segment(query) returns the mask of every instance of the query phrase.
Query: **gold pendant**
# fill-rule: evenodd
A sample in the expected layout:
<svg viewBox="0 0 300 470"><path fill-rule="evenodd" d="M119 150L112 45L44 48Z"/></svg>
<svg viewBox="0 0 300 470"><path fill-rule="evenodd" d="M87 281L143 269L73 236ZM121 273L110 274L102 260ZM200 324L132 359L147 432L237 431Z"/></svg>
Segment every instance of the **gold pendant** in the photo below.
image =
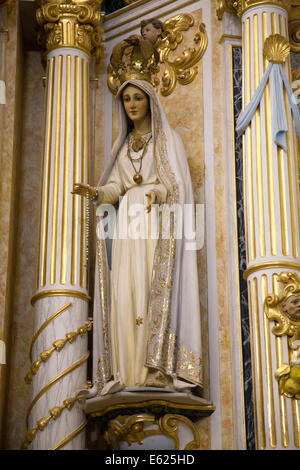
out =
<svg viewBox="0 0 300 470"><path fill-rule="evenodd" d="M137 184L141 184L143 180L142 176L141 175L137 173L137 175L136 173L133 177L134 182Z"/></svg>
<svg viewBox="0 0 300 470"><path fill-rule="evenodd" d="M141 150L143 148L144 144L144 142L139 138L135 139L135 137L132 144L132 147L133 151L137 152Z"/></svg>

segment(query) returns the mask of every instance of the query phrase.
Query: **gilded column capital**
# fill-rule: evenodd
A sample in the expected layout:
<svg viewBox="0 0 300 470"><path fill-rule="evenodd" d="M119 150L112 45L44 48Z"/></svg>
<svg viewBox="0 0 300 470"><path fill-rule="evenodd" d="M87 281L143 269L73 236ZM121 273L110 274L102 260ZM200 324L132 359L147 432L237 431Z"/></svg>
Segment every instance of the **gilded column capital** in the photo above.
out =
<svg viewBox="0 0 300 470"><path fill-rule="evenodd" d="M268 4L281 7L287 10L289 9L291 4L290 0L218 0L219 6L217 9L217 15L220 20L223 18L224 12L227 12L237 14L241 19L241 17L245 11L253 7Z"/></svg>
<svg viewBox="0 0 300 470"><path fill-rule="evenodd" d="M41 28L39 39L40 44L49 52L54 49L64 47L72 47L80 49L91 55L100 56L101 34L103 31L100 25L102 15L99 8L103 0L38 0L37 2L39 7L36 13L37 21Z"/></svg>

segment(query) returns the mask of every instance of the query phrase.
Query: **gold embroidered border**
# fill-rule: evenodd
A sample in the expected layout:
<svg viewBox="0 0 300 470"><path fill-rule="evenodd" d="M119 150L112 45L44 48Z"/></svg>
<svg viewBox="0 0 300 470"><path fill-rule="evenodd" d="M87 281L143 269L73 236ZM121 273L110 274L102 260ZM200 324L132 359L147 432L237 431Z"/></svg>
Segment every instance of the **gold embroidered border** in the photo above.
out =
<svg viewBox="0 0 300 470"><path fill-rule="evenodd" d="M202 379L203 373L203 363L201 358L192 351L189 351L184 345L180 344L177 336L171 328L167 319L163 317L163 314L155 314L152 319L152 332L151 344L148 350L147 366L157 368L170 375L174 373L175 363L176 365L176 372L179 378L180 377L201 386L203 385Z"/></svg>
<svg viewBox="0 0 300 470"><path fill-rule="evenodd" d="M170 319L171 300L176 251L176 241L174 235L174 219L171 213L170 224L170 237L167 239L162 239L162 227L160 227L160 232L155 251L153 266L152 286L150 294L149 309L148 335L146 349L146 366L155 366L166 371L165 368L167 362L169 371L175 372L175 357L171 348L163 343L167 338ZM162 129L162 125L159 116L159 110L157 105L153 100L154 140L154 152L157 171L159 179L167 187L168 193L166 203L170 205L177 203L179 200L179 188L174 174L171 170L167 157L167 150L166 137ZM157 323L157 316L161 317L161 323ZM155 343L155 354L153 354L153 346ZM166 346L167 350L163 351Z"/></svg>
<svg viewBox="0 0 300 470"><path fill-rule="evenodd" d="M109 320L108 289L108 269L106 255L105 241L103 240L97 240L97 258L99 277L99 289L102 314L102 328L103 348L103 352L98 359L96 375L94 383L97 387L99 392L102 390L106 382L111 378L112 374L110 357L111 353L109 329Z"/></svg>

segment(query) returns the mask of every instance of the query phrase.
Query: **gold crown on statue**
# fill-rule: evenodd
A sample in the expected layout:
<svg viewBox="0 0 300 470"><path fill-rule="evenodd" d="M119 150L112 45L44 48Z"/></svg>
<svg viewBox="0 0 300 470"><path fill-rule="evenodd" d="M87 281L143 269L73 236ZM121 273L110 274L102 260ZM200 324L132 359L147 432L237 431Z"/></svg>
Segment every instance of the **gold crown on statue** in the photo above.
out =
<svg viewBox="0 0 300 470"><path fill-rule="evenodd" d="M108 85L110 90L115 94L122 83L130 79L135 79L146 80L156 87L157 83L157 79L154 75L158 72L159 55L153 44L149 40L144 40L141 36L133 35L118 43L113 49L108 68Z"/></svg>

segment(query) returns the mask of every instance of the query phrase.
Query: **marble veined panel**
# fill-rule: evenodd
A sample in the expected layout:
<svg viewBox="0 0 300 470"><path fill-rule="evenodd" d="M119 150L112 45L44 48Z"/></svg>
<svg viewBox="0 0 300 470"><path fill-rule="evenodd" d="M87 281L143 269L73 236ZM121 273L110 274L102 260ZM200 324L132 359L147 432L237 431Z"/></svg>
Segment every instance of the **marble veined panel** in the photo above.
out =
<svg viewBox="0 0 300 470"><path fill-rule="evenodd" d="M243 278L243 273L247 267L244 213L243 178L243 138L235 132L235 164L237 205L238 241L239 263L240 302L241 308L242 338L244 384L245 419L246 425L246 435L247 447L249 450L255 448L254 422L253 392L252 375L251 352L248 301L247 283ZM232 47L233 79L234 115L235 124L242 109L242 49L239 47Z"/></svg>

